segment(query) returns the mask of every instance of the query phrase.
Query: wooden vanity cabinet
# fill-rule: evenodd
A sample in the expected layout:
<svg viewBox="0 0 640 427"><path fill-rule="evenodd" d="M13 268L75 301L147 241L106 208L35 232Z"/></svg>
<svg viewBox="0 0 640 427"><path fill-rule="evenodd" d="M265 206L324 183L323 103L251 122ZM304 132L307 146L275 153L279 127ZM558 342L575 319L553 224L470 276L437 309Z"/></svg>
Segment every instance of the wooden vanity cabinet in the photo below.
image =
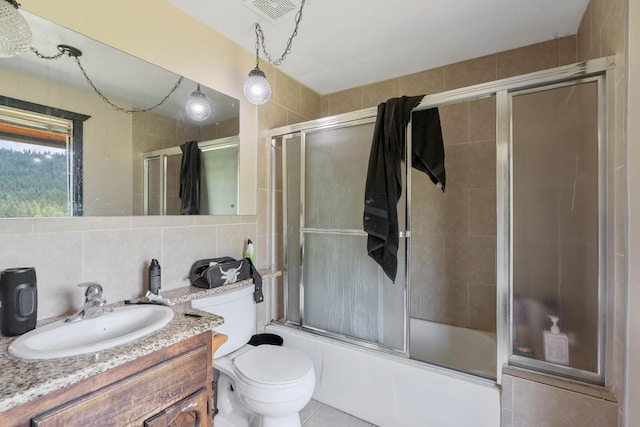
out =
<svg viewBox="0 0 640 427"><path fill-rule="evenodd" d="M212 357L212 333L209 331L87 379L1 414L2 426L46 427L115 426L211 426L211 379Z"/></svg>

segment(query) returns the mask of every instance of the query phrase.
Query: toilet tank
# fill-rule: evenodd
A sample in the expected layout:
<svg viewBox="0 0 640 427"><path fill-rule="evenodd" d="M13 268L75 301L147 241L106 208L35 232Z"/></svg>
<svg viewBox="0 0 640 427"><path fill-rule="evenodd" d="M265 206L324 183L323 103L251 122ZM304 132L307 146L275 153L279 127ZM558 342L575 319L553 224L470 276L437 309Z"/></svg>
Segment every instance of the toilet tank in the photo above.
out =
<svg viewBox="0 0 640 427"><path fill-rule="evenodd" d="M204 311L218 315L224 318L224 324L215 328L215 332L227 335L228 339L214 354L214 358L223 356L236 350L248 342L255 333L256 317L256 313L255 304L253 299L254 285L250 284L242 287L233 289L210 296L193 300L191 302L192 307Z"/></svg>

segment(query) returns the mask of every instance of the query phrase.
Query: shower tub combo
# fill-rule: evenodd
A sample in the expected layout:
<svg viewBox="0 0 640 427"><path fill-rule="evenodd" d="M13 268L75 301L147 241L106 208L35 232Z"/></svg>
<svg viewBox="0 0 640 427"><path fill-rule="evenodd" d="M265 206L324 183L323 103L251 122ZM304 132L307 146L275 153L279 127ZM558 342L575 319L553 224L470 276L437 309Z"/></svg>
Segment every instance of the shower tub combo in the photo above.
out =
<svg viewBox="0 0 640 427"><path fill-rule="evenodd" d="M270 319L281 319L266 326L266 331L283 336L285 345L303 351L312 358L317 378L314 398L382 427L467 426L500 427L500 401L501 367L507 364L604 385L605 307L598 295L606 295L604 275L607 266L598 242L606 244L603 212L605 165L598 155L598 141L606 140L596 124L603 122L604 71L611 71L605 58L427 96L417 109L439 107L446 152L447 192L443 194L423 173L406 170L398 212L400 231L398 274L392 283L366 253L367 237L362 228L362 204L367 165L377 109L369 109L272 130L272 236L272 266L283 269L283 282L271 285ZM569 367L548 363L536 346L549 314L558 315L573 328L576 348L571 352L590 356L571 359ZM562 306L552 297L561 293L571 295L573 307L583 307L599 321L581 325L581 311ZM515 299L535 301L540 309L514 316L512 306ZM550 176L555 176L547 189L538 171L543 158ZM512 349L523 340L534 349L524 357ZM573 170L589 178L587 185L567 172ZM576 132L577 138L566 138L568 122ZM572 259L591 259L590 263L572 263ZM580 235L582 229L601 232ZM406 150L411 152L410 130ZM543 237L536 229L548 230Z"/></svg>
<svg viewBox="0 0 640 427"><path fill-rule="evenodd" d="M415 360L358 347L325 337L317 336L286 326L273 324L266 327L266 332L278 334L283 337L285 346L300 350L311 357L316 374L316 387L313 398L324 403L382 427L468 426L481 427L500 427L500 390L494 382L476 378L470 375L446 370ZM475 348L468 348L466 354L475 352Z"/></svg>

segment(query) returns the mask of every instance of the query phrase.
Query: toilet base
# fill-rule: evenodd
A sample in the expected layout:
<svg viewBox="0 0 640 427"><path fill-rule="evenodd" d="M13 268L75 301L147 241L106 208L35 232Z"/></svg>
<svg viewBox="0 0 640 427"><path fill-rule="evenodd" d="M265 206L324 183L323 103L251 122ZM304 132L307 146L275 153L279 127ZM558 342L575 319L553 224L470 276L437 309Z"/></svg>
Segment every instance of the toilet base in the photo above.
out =
<svg viewBox="0 0 640 427"><path fill-rule="evenodd" d="M287 416L281 417L270 417L264 416L258 420L256 427L301 427L301 423L299 413L295 413Z"/></svg>
<svg viewBox="0 0 640 427"><path fill-rule="evenodd" d="M242 402L235 389L231 380L227 375L220 373L216 389L217 413L214 417L214 427L301 427L299 412L295 412L284 415L260 415L248 410L244 402ZM304 400L309 400L310 396Z"/></svg>
<svg viewBox="0 0 640 427"><path fill-rule="evenodd" d="M219 413L214 416L214 423L215 427L252 427L252 424L248 418L244 417L234 416L230 414Z"/></svg>
<svg viewBox="0 0 640 427"><path fill-rule="evenodd" d="M214 418L214 426L217 427L301 427L301 423L299 414L295 414L284 417L262 417L264 418L254 417L251 421L245 417L239 416L234 416L231 414L223 414L219 413Z"/></svg>

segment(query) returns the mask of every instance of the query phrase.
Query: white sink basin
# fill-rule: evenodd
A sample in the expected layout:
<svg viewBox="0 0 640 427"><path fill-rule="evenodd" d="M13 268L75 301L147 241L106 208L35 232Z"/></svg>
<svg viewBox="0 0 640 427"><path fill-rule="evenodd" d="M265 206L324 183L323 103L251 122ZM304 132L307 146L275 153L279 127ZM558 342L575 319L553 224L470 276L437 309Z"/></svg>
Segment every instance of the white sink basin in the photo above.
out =
<svg viewBox="0 0 640 427"><path fill-rule="evenodd" d="M151 334L166 325L174 316L173 310L165 306L153 305L131 305L118 307L98 317L71 322L60 320L33 330L17 338L10 346L8 350L9 354L16 357L26 359L51 359L98 352L104 350L128 343Z"/></svg>

